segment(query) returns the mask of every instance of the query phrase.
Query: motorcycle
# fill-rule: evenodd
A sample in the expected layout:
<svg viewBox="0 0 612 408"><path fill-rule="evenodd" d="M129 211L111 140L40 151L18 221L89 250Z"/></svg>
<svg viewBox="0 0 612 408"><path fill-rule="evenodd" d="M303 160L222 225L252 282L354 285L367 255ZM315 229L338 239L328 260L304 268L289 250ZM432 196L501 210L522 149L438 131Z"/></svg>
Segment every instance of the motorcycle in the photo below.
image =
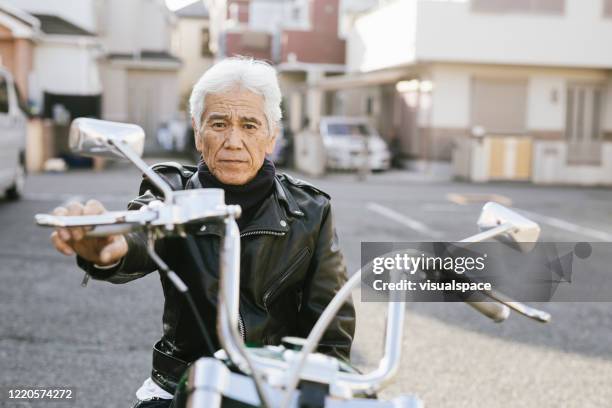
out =
<svg viewBox="0 0 612 408"><path fill-rule="evenodd" d="M89 236L105 236L143 230L148 238L148 253L159 269L186 298L197 320L202 336L211 344L208 328L204 325L186 284L166 264L154 250L155 240L171 236L185 237L207 224L221 225L224 231L220 253L217 334L222 346L212 357L199 359L192 363L179 383L173 405L179 408L242 407L276 407L381 408L392 407L415 408L425 406L416 395L403 395L390 400L378 399L377 394L394 376L399 368L406 300L394 297L388 305L383 357L375 370L362 374L346 362L315 352L327 326L361 280L362 270L352 275L328 305L306 339L285 337L280 344L261 347L247 347L242 336L242 322L239 315L240 263L240 235L236 222L241 210L239 206L225 204L223 190L214 188L179 191L173 191L141 158L145 135L139 126L78 117L71 125L69 141L71 150L76 154L127 159L141 171L161 192L161 199L153 201L136 211L114 211L98 215L64 216L36 214L37 225L54 228L87 227ZM540 229L536 223L496 203L484 204L478 223L481 232L461 241L468 244L495 238L525 252L529 251L539 237ZM466 303L495 322L505 321L512 310L538 322L549 322L551 315L516 301L494 290L482 291L478 300L466 299Z"/></svg>

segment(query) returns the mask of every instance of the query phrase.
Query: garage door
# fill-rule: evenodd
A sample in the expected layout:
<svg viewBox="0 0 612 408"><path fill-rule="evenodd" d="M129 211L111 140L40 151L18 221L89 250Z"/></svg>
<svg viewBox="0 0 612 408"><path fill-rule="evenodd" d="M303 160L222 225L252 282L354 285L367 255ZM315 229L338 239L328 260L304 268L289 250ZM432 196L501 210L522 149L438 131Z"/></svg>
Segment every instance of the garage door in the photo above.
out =
<svg viewBox="0 0 612 408"><path fill-rule="evenodd" d="M531 175L532 144L530 138L526 136L527 81L520 79L475 78L472 84L471 113L471 122L473 127L477 126L485 129L488 160L488 178L492 180L528 180Z"/></svg>

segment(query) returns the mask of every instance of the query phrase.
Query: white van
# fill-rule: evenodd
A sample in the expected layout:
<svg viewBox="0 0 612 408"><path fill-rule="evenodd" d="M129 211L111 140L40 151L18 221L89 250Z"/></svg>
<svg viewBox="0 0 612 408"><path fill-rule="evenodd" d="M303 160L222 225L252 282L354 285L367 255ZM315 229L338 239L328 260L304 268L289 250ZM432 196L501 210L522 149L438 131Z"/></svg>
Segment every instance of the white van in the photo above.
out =
<svg viewBox="0 0 612 408"><path fill-rule="evenodd" d="M364 165L364 141L367 141L368 159L368 169L378 171L389 170L391 155L386 143L369 123L368 119L364 117L323 116L320 120L320 131L326 151L326 164L329 169L357 170Z"/></svg>
<svg viewBox="0 0 612 408"><path fill-rule="evenodd" d="M16 199L20 197L23 191L25 179L25 146L27 122L26 116L20 107L18 95L13 78L9 71L0 67L0 191L5 193L6 198L11 199Z"/></svg>

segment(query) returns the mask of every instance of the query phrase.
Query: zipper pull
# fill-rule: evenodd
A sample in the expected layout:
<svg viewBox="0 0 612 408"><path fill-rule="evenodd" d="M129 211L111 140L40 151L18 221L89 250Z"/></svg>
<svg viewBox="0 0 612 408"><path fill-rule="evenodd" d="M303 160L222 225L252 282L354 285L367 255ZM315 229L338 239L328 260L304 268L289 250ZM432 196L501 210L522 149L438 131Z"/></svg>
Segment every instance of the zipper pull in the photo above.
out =
<svg viewBox="0 0 612 408"><path fill-rule="evenodd" d="M86 287L90 278L89 272L88 274L86 271L81 282L81 287Z"/></svg>

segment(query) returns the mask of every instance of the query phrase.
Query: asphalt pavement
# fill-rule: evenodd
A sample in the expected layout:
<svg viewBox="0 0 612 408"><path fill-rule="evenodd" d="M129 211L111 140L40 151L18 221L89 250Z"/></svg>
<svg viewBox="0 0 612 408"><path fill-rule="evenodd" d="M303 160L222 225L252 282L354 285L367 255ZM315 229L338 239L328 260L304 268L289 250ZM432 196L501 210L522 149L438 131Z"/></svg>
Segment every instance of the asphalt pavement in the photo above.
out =
<svg viewBox="0 0 612 408"><path fill-rule="evenodd" d="M140 178L137 171L119 164L102 172L72 171L67 173L31 175L27 180L25 197L17 202L0 202L0 387L43 386L73 387L76 391L75 407L127 407L135 401L134 392L150 373L151 347L161 334L163 299L158 276L152 274L123 286L93 281L84 289L80 285L83 274L72 259L56 253L48 241L49 232L34 225L33 214L48 211L70 199L98 198L110 209L121 209L136 194ZM504 324L494 324L463 304L415 303L408 304L400 372L382 395L389 398L401 393L416 393L431 407L612 407L612 305L608 303L549 303L537 305L553 314L553 321L545 326L513 314ZM480 185L446 181L410 173L395 171L372 175L360 183L354 174L338 173L312 182L332 196L333 214L350 272L359 269L361 241L408 241L459 240L477 231L476 221L484 200L493 197L523 211L541 225L545 241L612 241L612 189L599 188L543 187L526 184L498 183ZM385 304L359 302L359 292L354 292L359 317L352 361L364 371L377 365L382 351ZM0 406L12 406L2 400ZM46 406L40 402L30 406Z"/></svg>

